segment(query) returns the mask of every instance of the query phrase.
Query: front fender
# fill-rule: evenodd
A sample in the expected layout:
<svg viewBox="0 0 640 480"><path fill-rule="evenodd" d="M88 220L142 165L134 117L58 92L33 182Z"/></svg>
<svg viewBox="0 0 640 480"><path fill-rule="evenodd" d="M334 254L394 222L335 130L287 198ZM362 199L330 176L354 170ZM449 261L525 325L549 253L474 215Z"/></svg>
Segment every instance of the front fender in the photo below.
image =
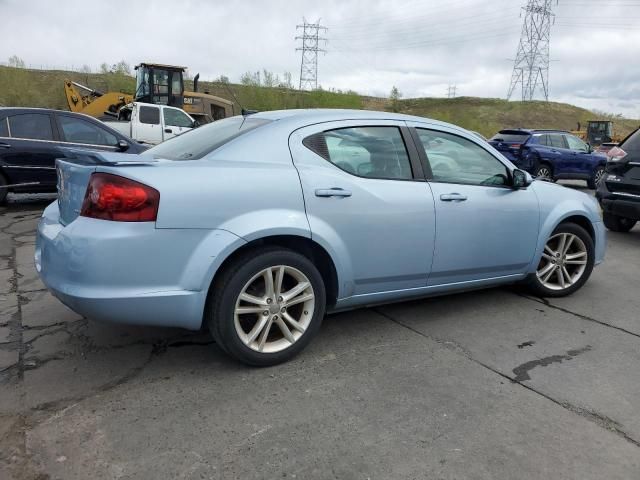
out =
<svg viewBox="0 0 640 480"><path fill-rule="evenodd" d="M550 189L565 189L567 188L551 184L543 186L542 190L546 190L542 196L538 190L537 193L540 199L541 219L540 232L537 244L536 253L532 262L529 267L528 272L532 273L536 271L546 243L550 236L557 226L570 217L579 216L583 217L590 221L595 234L595 241L596 253L600 252L604 252L603 247L604 240L601 237L599 225L601 220L596 208L597 205L594 199L580 192L574 192L577 196L561 200L557 203L553 203L560 196L546 195L554 191ZM536 182L542 184L545 182Z"/></svg>

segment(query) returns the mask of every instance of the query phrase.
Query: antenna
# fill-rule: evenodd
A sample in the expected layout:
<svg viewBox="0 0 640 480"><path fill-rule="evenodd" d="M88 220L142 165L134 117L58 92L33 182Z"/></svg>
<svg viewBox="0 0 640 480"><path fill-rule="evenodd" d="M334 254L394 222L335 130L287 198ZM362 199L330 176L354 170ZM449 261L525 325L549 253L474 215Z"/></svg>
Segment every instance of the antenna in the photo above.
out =
<svg viewBox="0 0 640 480"><path fill-rule="evenodd" d="M548 76L549 72L549 62L550 32L555 16L552 12L551 8L553 0L528 0L527 6L522 9L525 13L521 36L512 74L511 81L507 96L507 101L511 98L517 86L521 84L522 94L522 101L532 101L538 90L547 102L549 94Z"/></svg>
<svg viewBox="0 0 640 480"><path fill-rule="evenodd" d="M326 50L320 48L319 44L322 40L326 45L327 39L319 36L321 30L326 32L327 28L320 25L320 18L314 23L309 23L303 17L303 24L296 25L296 30L302 29L302 35L294 37L297 40L302 40L302 46L297 48L296 51L302 51L301 58L300 78L299 89L316 90L318 85L317 79L318 67L318 52L326 53Z"/></svg>

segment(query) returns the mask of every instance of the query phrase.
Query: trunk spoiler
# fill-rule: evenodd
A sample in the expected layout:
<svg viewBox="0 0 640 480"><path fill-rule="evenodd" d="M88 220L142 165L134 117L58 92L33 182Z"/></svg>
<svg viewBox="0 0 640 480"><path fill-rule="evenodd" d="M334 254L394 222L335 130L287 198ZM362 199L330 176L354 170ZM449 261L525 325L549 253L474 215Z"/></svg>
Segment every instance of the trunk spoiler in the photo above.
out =
<svg viewBox="0 0 640 480"><path fill-rule="evenodd" d="M71 148L63 148L66 157L56 159L68 162L88 166L92 165L99 166L116 166L120 165L133 166L139 166L152 165L162 162L149 155L141 154L132 154L109 152L90 151Z"/></svg>

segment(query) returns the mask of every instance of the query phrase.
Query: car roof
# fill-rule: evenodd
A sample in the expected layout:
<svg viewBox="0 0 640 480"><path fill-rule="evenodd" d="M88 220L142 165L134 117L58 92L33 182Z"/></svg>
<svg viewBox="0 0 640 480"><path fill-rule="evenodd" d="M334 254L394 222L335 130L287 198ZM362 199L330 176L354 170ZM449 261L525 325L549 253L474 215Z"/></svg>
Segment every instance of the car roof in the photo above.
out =
<svg viewBox="0 0 640 480"><path fill-rule="evenodd" d="M539 133L571 133L565 130L555 129L537 129L515 128L510 129L502 129L497 133L508 134L513 134L524 133L528 134Z"/></svg>
<svg viewBox="0 0 640 480"><path fill-rule="evenodd" d="M249 115L253 118L257 118L285 123L287 124L289 128L295 129L314 124L334 121L355 120L379 120L410 121L422 123L427 123L436 126L445 127L467 133L468 131L458 126L444 122L427 118L403 114L370 110L342 109L292 109L290 110L280 110L259 112Z"/></svg>
<svg viewBox="0 0 640 480"><path fill-rule="evenodd" d="M45 108L35 107L0 107L0 114L5 113L21 113L38 112L49 113L53 112L61 114L66 114L76 116L81 116L84 118L89 118L95 120L99 120L89 115L82 113L63 110Z"/></svg>

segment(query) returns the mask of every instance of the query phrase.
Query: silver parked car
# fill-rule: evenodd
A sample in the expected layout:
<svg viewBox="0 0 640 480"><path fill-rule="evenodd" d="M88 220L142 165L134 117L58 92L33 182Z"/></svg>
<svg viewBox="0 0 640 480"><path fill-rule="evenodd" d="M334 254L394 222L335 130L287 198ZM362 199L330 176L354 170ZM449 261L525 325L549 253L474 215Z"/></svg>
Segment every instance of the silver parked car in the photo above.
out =
<svg viewBox="0 0 640 480"><path fill-rule="evenodd" d="M140 155L78 153L77 158L58 159L59 199L45 210L37 231L36 266L46 286L67 306L92 319L197 329L206 324L223 350L247 364L266 365L284 361L300 351L317 331L326 312L399 300L523 281L539 296L569 295L581 287L604 255L605 235L596 200L583 193L531 179L476 135L451 125L416 117L367 111L314 110L269 112L220 120L168 141Z"/></svg>

